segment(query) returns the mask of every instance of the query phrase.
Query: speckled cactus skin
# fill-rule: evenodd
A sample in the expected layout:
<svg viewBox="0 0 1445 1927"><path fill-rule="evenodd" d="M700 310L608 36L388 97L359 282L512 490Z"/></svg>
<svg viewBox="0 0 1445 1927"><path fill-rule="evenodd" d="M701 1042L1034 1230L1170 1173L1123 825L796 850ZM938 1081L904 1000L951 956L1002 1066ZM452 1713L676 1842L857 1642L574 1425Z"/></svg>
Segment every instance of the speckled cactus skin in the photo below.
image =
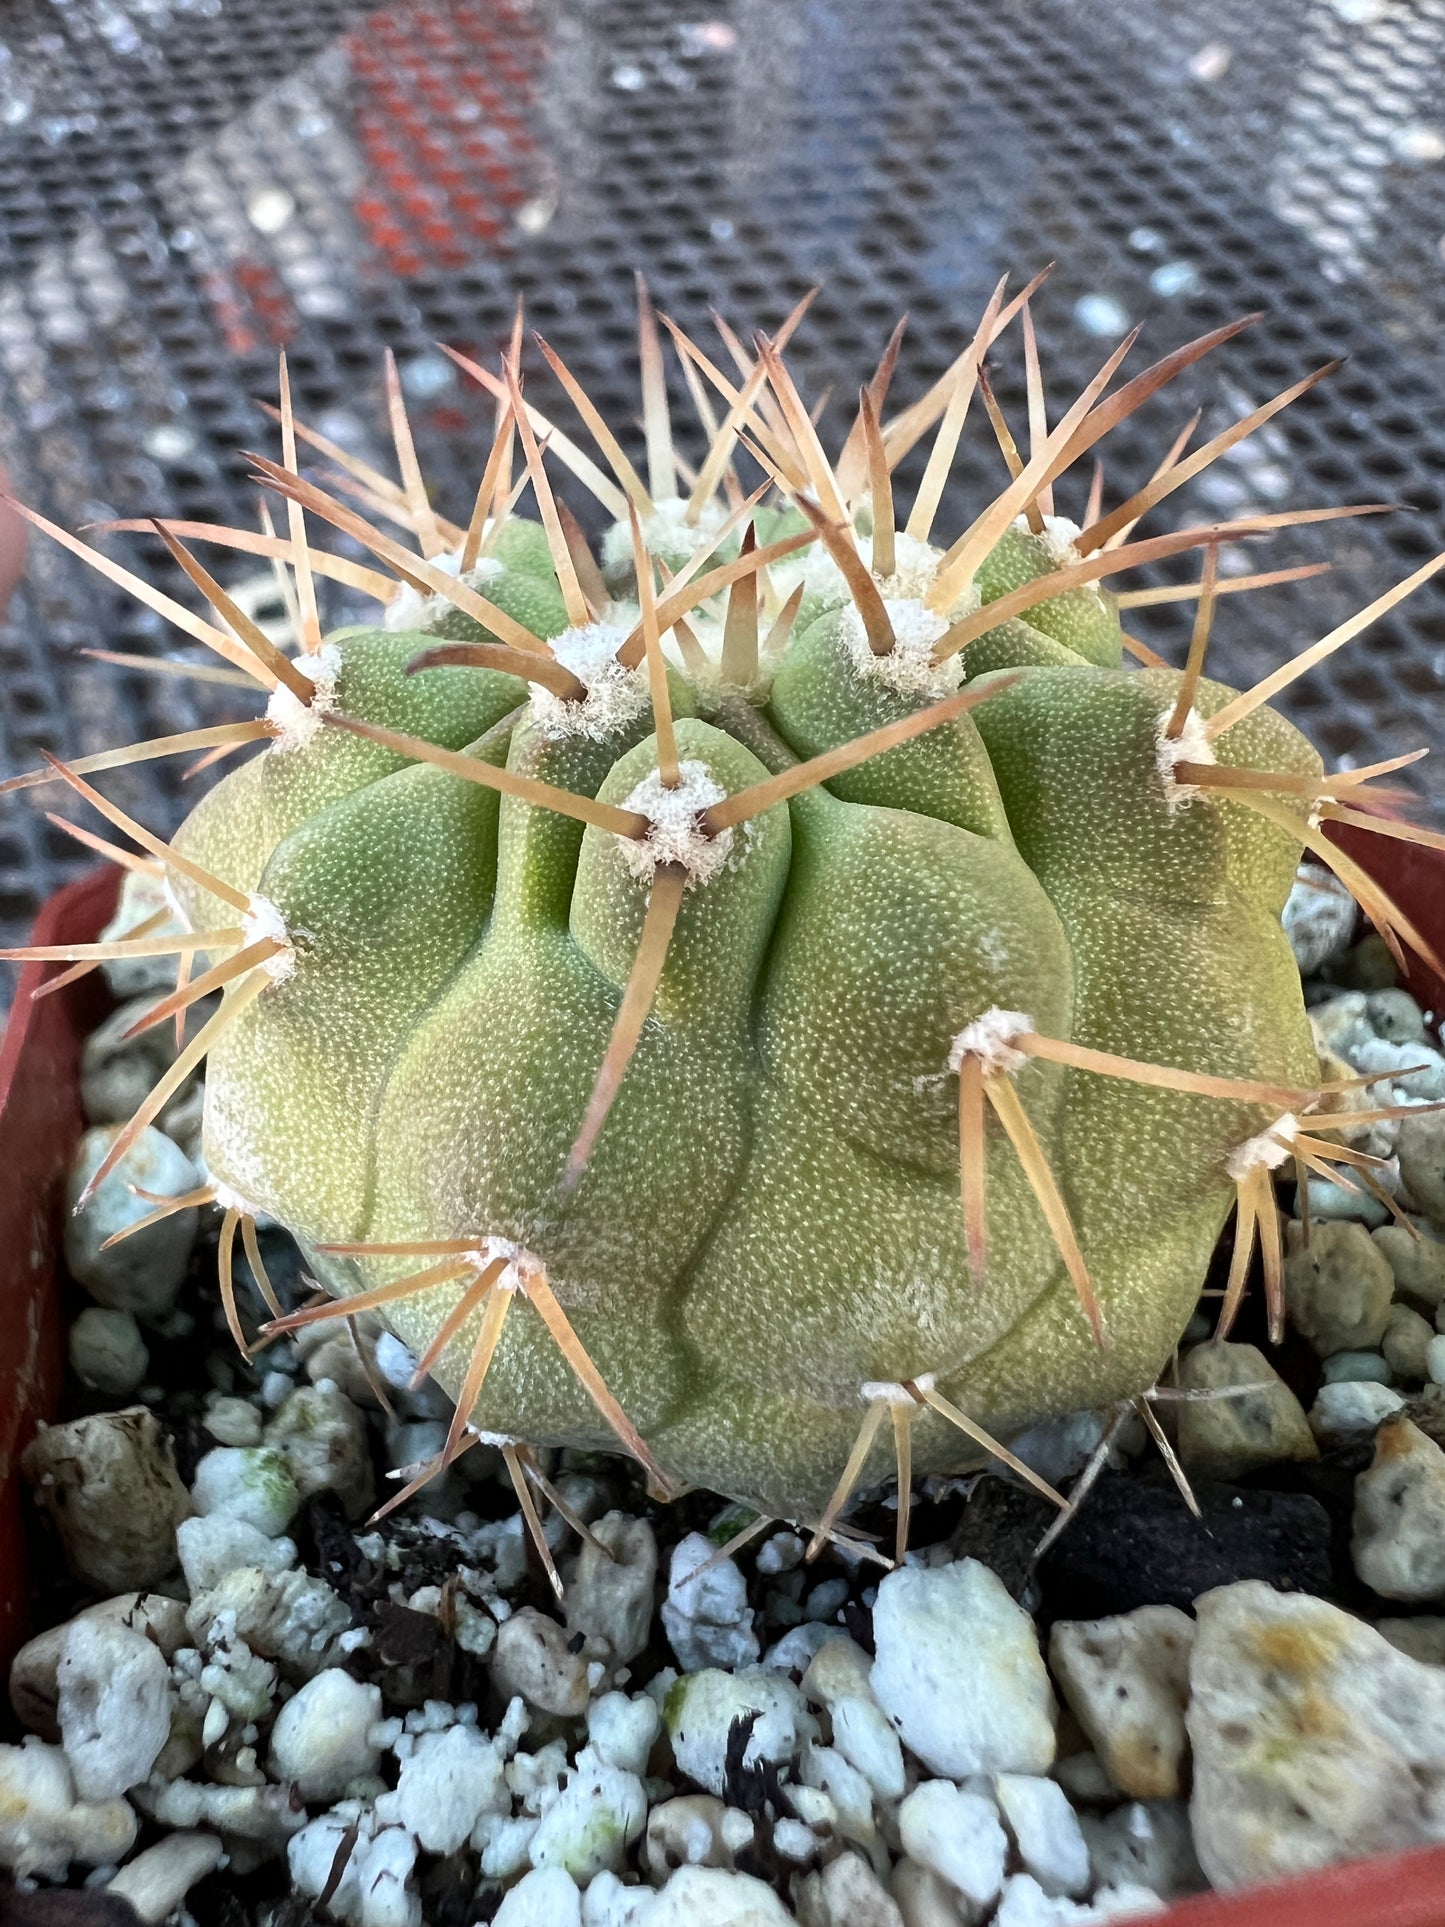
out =
<svg viewBox="0 0 1445 1927"><path fill-rule="evenodd" d="M1113 602L1089 587L1044 602L969 646L964 675L1001 687L974 711L764 813L739 831L728 867L686 891L650 1019L578 1189L558 1186L636 953L647 897L611 833L485 789L335 729L271 747L224 779L191 815L176 848L279 908L296 948L295 972L263 994L220 1042L209 1065L204 1152L219 1179L297 1234L318 1277L340 1295L417 1270L417 1260L329 1256L325 1244L505 1236L535 1253L606 1381L668 1472L792 1520L819 1517L859 1430L861 1385L935 1373L939 1389L995 1435L1149 1386L1186 1325L1235 1193L1224 1160L1275 1114L1268 1106L1181 1095L1031 1061L1016 1085L1066 1197L1107 1320L1108 1349L1095 1344L1018 1159L991 1119L986 1147L990 1243L984 1284L970 1280L960 1205L957 1082L947 1067L953 1036L991 1006L1029 1014L1038 1032L1158 1064L1309 1086L1317 1072L1296 971L1278 921L1299 852L1282 828L1209 795L1180 806L1166 796L1155 755L1178 675L1124 668ZM337 709L616 803L658 764L649 709L602 738L549 735L523 682L485 668L406 669L426 635L362 628L338 635ZM906 713L922 701L862 675L844 643L846 591L819 568L772 688L747 695L671 677L679 752L729 792ZM529 1441L607 1447L614 1439L530 1306L509 1317L473 1423ZM550 638L567 622L541 533L520 522L486 595ZM1292 727L1262 708L1218 739L1221 762L1315 774L1320 760ZM1004 536L978 575L985 601L1057 565L1048 542L1020 525ZM461 1294L453 1282L396 1302L388 1321L420 1353ZM978 1461L968 1441L929 1411L914 1426L914 1465L940 1471ZM477 1334L474 1317L438 1360L435 1377L455 1395ZM215 898L180 886L198 929L235 922ZM880 1436L864 1480L889 1476L892 1447ZM1205 681L1196 705L1208 717L1231 693Z"/></svg>

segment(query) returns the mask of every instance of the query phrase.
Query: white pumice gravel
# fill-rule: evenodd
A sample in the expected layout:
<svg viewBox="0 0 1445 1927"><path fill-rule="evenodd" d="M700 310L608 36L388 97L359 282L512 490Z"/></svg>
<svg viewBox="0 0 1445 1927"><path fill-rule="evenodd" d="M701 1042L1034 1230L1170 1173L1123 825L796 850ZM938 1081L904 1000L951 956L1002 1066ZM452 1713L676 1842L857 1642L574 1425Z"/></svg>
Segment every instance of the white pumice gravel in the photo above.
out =
<svg viewBox="0 0 1445 1927"><path fill-rule="evenodd" d="M58 1742L61 1738L58 1714L58 1673L60 1661L73 1627L81 1620L111 1622L144 1635L169 1664L187 1640L184 1603L158 1593L128 1592L89 1606L70 1620L36 1635L20 1649L12 1665L9 1682L10 1704L24 1728L48 1741Z"/></svg>
<svg viewBox="0 0 1445 1927"><path fill-rule="evenodd" d="M281 1455L300 1500L324 1490L335 1493L349 1519L359 1519L372 1508L375 1497L366 1423L362 1411L329 1380L294 1388L265 1429L265 1446Z"/></svg>
<svg viewBox="0 0 1445 1927"><path fill-rule="evenodd" d="M646 1794L641 1780L635 1775L604 1763L589 1747L582 1749L564 1787L547 1809L531 1842L530 1855L535 1867L561 1867L583 1884L601 1870L621 1871L629 1849L642 1834L647 1814Z"/></svg>
<svg viewBox="0 0 1445 1927"><path fill-rule="evenodd" d="M1009 1844L995 1804L983 1794L963 1789L950 1780L931 1779L922 1781L899 1805L897 1820L899 1836L905 1853L918 1864L931 1870L965 1897L972 1910L985 1911L998 1896L1003 1883Z"/></svg>
<svg viewBox="0 0 1445 1927"><path fill-rule="evenodd" d="M494 1919L494 1927L582 1927L581 1893L575 1881L562 1869L548 1867L529 1871L506 1896Z"/></svg>
<svg viewBox="0 0 1445 1927"><path fill-rule="evenodd" d="M583 1636L585 1654L613 1668L631 1663L646 1647L652 1628L658 1560L656 1537L649 1522L611 1510L591 1523L591 1536L581 1547L567 1592L566 1607L568 1634Z"/></svg>
<svg viewBox="0 0 1445 1927"><path fill-rule="evenodd" d="M28 1736L19 1747L0 1745L0 1865L21 1878L37 1875L63 1879L74 1860L84 1867L111 1865L123 1859L135 1842L139 1825L133 1809L119 1797L90 1802L79 1797L64 1750Z"/></svg>
<svg viewBox="0 0 1445 1927"><path fill-rule="evenodd" d="M654 1702L642 1695L629 1696L614 1689L591 1701L586 1717L589 1744L600 1760L629 1773L642 1775L662 1724L660 1712Z"/></svg>
<svg viewBox="0 0 1445 1927"><path fill-rule="evenodd" d="M179 1910L190 1888L225 1861L224 1843L213 1833L178 1831L167 1836L162 1842L141 1852L104 1885L106 1894L128 1901L147 1927L159 1927Z"/></svg>
<svg viewBox="0 0 1445 1927"><path fill-rule="evenodd" d="M283 1534L300 1504L300 1495L285 1456L273 1446L239 1447L218 1446L199 1460L191 1490L192 1503L197 1514L221 1513L240 1520L273 1539Z"/></svg>
<svg viewBox="0 0 1445 1927"><path fill-rule="evenodd" d="M1402 1410L1406 1403L1404 1393L1374 1381L1346 1380L1321 1385L1308 1415L1311 1430L1322 1445L1345 1440L1356 1440L1373 1435L1383 1421Z"/></svg>
<svg viewBox="0 0 1445 1927"><path fill-rule="evenodd" d="M1321 865L1303 861L1280 918L1302 975L1310 975L1348 950L1360 914L1354 900L1335 876Z"/></svg>
<svg viewBox="0 0 1445 1927"><path fill-rule="evenodd" d="M1089 1851L1091 1871L1096 1887L1141 1886L1166 1901L1201 1890L1205 1884L1195 1849L1187 1804L1180 1799L1130 1803L1101 1814L1084 1811L1079 1820Z"/></svg>
<svg viewBox="0 0 1445 1927"><path fill-rule="evenodd" d="M154 1197L179 1197L197 1188L203 1180L195 1165L167 1134L149 1125L84 1205L78 1203L85 1186L99 1168L122 1126L105 1124L84 1133L70 1176L64 1230L65 1259L70 1272L98 1304L146 1318L160 1317L174 1306L197 1237L199 1212L186 1208L106 1249L107 1239L155 1211Z"/></svg>
<svg viewBox="0 0 1445 1927"><path fill-rule="evenodd" d="M647 1818L643 1863L649 1874L661 1883L675 1867L683 1865L729 1866L735 1853L725 1834L726 1806L715 1794L682 1794L653 1805ZM752 1829L750 1821L746 1840L751 1843Z"/></svg>
<svg viewBox="0 0 1445 1927"><path fill-rule="evenodd" d="M1378 1604L1357 1614L1251 1581L1095 1618L1061 1616L1059 1591L926 1538L897 1571L833 1552L810 1565L804 1532L780 1521L728 1558L718 1548L750 1522L738 1508L694 1498L675 1523L613 1458L566 1453L545 1468L586 1537L543 1508L561 1599L543 1577L496 1448L484 1443L392 1520L366 1526L381 1469L422 1460L444 1443L450 1408L434 1385L410 1390L415 1358L385 1331L318 1328L238 1363L211 1305L178 1288L175 1251L99 1286L67 1335L74 1382L102 1400L137 1399L41 1432L27 1467L75 1575L101 1598L28 1642L10 1677L25 1744L0 1748L0 1867L26 1881L101 1885L155 1927L184 1920L203 1883L270 1882L256 1927L292 1892L342 1927L419 1927L441 1915L522 1927L1069 1927L1147 1914L1199 1890L1445 1836L1445 1559L1445 1183L1436 1175L1445 1128L1429 1112L1351 1128L1344 1141L1402 1166L1414 1229L1361 1223L1359 1200L1325 1198L1310 1240L1287 1226L1291 1319L1314 1353L1307 1429L1267 1350L1209 1344L1208 1317L1185 1333L1180 1382L1204 1390L1250 1381L1257 1399L1163 1411L1196 1478L1263 1482L1281 1459L1354 1455L1354 1570ZM1311 1012L1328 1076L1371 1075L1356 1109L1425 1097L1397 1073L1435 1054L1420 1006L1404 993L1343 991ZM1012 1442L1054 1482L1075 1478L1104 1434L1105 1416L1079 1412ZM1292 908L1297 942L1344 942L1345 910L1310 894ZM136 1067L105 1037L90 1050L92 1099L102 1107ZM163 1379L182 1340L196 1375L173 1413ZM923 1480L916 1503L973 1501L974 1481ZM1115 1438L1110 1478L1151 1447L1134 1422Z"/></svg>
<svg viewBox="0 0 1445 1927"><path fill-rule="evenodd" d="M753 1628L754 1613L748 1604L746 1582L736 1559L718 1557L718 1548L702 1533L690 1534L675 1546L670 1563L667 1596L662 1607L663 1625L679 1666L688 1673L712 1666L736 1668L751 1665L760 1656L760 1645Z"/></svg>
<svg viewBox="0 0 1445 1927"><path fill-rule="evenodd" d="M993 1571L972 1558L929 1569L909 1565L889 1573L880 1584L874 1612L875 1663L871 1677L872 1691L905 1744L932 1771L955 1778L986 1771L1048 1772L1055 1754L1055 1702L1032 1619L1014 1601Z"/></svg>
<svg viewBox="0 0 1445 1927"><path fill-rule="evenodd" d="M1405 1416L1388 1418L1376 1431L1373 1463L1356 1478L1351 1557L1358 1577L1381 1598L1421 1605L1445 1599L1445 1451Z"/></svg>
<svg viewBox="0 0 1445 1927"><path fill-rule="evenodd" d="M69 1628L57 1667L57 1714L62 1743L78 1795L85 1800L112 1800L148 1777L170 1735L173 1699L170 1668L161 1650L142 1633L114 1621L79 1618Z"/></svg>
<svg viewBox="0 0 1445 1927"><path fill-rule="evenodd" d="M572 1651L565 1628L535 1608L526 1607L508 1617L499 1630L492 1658L493 1679L502 1697L520 1696L530 1707L562 1717L578 1717L585 1713L590 1693L587 1664L581 1653Z"/></svg>
<svg viewBox="0 0 1445 1927"><path fill-rule="evenodd" d="M385 1815L406 1828L428 1852L455 1853L476 1831L485 1816L511 1817L511 1795L506 1778L507 1748L469 1724L456 1723L439 1730L401 1736L392 1747L401 1765L395 1792L384 1797Z"/></svg>
<svg viewBox="0 0 1445 1927"><path fill-rule="evenodd" d="M355 1780L374 1776L381 1750L371 1739L371 1731L382 1716L382 1696L378 1686L360 1683L338 1668L328 1668L314 1677L281 1707L272 1730L268 1763L279 1782L292 1784L303 1801L334 1800L343 1796Z"/></svg>
<svg viewBox="0 0 1445 1927"><path fill-rule="evenodd" d="M994 1780L994 1798L1026 1872L1035 1878L1047 1894L1078 1897L1088 1891L1090 1880L1089 1852L1077 1816L1062 1788L1053 1780L1036 1776L1000 1774Z"/></svg>
<svg viewBox="0 0 1445 1927"><path fill-rule="evenodd" d="M144 1381L149 1363L149 1352L136 1319L129 1310L108 1308L97 1305L86 1308L70 1326L68 1337L68 1357L72 1370L83 1385L111 1397L127 1398L135 1393Z"/></svg>
<svg viewBox="0 0 1445 1927"><path fill-rule="evenodd" d="M192 1505L177 1475L170 1439L156 1417L142 1405L80 1418L39 1430L22 1457L22 1468L42 1508L52 1518L71 1569L88 1587L105 1594L148 1589L169 1576L177 1565L175 1529Z"/></svg>
<svg viewBox="0 0 1445 1927"><path fill-rule="evenodd" d="M296 1543L286 1536L270 1537L244 1518L220 1511L183 1519L176 1532L177 1549L183 1577L193 1596L205 1592L219 1583L229 1573L240 1568L256 1568L272 1574L288 1571L298 1563Z"/></svg>
<svg viewBox="0 0 1445 1927"><path fill-rule="evenodd" d="M795 1758L804 1740L815 1736L818 1730L800 1690L776 1672L755 1666L733 1673L714 1668L683 1675L668 1692L662 1713L678 1766L693 1781L719 1796L726 1790L729 1741L735 1722L751 1722L740 1764L744 1767L769 1762L780 1765Z"/></svg>
<svg viewBox="0 0 1445 1927"><path fill-rule="evenodd" d="M298 1828L285 1849L291 1879L298 1894L315 1900L328 1891L328 1907L334 1919L353 1927L422 1927L422 1905L412 1883L418 1843L402 1826L378 1826L374 1812L361 1802L344 1802L319 1818Z"/></svg>
<svg viewBox="0 0 1445 1927"><path fill-rule="evenodd" d="M1048 1655L1054 1677L1114 1787L1140 1799L1178 1794L1187 1746L1184 1717L1188 1694L1188 1663L1195 1627L1188 1613L1163 1605L1140 1607L1131 1613L1095 1621L1058 1621L1052 1630Z"/></svg>
<svg viewBox="0 0 1445 1927"><path fill-rule="evenodd" d="M901 1741L872 1693L871 1680L872 1665L868 1656L849 1638L835 1633L822 1643L804 1675L801 1688L809 1700L827 1710L832 1726L834 1746L863 1776L880 1801L901 1800L907 1783Z"/></svg>

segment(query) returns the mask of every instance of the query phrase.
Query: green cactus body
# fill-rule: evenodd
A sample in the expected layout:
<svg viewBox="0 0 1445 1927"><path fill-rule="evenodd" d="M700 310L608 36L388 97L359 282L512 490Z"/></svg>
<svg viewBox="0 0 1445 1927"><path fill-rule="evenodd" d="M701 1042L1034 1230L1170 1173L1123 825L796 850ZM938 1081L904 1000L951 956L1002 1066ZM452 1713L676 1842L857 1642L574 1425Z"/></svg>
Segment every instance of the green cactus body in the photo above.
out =
<svg viewBox="0 0 1445 1927"><path fill-rule="evenodd" d="M457 1245L451 1273L388 1304L386 1316L413 1351L426 1353L489 1259L538 1263L595 1368L665 1470L787 1519L819 1519L873 1399L921 1382L1000 1437L1044 1416L1136 1393L1153 1381L1187 1322L1235 1191L1228 1159L1284 1107L1159 1088L1022 1058L1011 1079L1065 1198L1107 1325L1106 1349L1090 1333L1044 1211L1009 1138L991 1118L986 1137L987 1277L972 1281L961 1204L955 1038L990 1012L1020 1013L1038 1034L1153 1064L1307 1089L1318 1077L1296 972L1278 920L1299 850L1284 826L1171 784L1159 742L1180 683L1174 671L1124 671L1117 614L1095 587L1066 590L934 668L925 649L942 628L901 578L881 584L900 637L897 662L878 671L846 594L818 567L766 699L669 679L686 815L966 687L988 698L954 719L703 842L691 831L629 839L329 727L284 737L219 784L179 835L180 852L277 911L291 946L212 1055L207 1082L206 1158L229 1195L291 1227L327 1288L342 1298L448 1264L446 1256L334 1254L331 1244ZM357 630L335 636L326 701L336 714L415 734L511 772L650 816L659 796L659 747L642 667L570 705L489 668L403 669L436 635L477 633L444 616L428 632ZM483 1431L536 1442L607 1446L613 1433L532 1303L508 1312L471 1422ZM579 1183L562 1182L637 953L658 860L689 870L649 1014ZM544 543L518 522L507 562L477 585L543 636L559 638L567 622ZM1314 776L1320 762L1292 727L1259 709L1217 739L1220 762ZM1066 536L1012 529L976 578L985 603L1059 565ZM912 1457L926 1471L977 1463L977 1449L933 1411L917 1409ZM433 1372L458 1394L491 1310L470 1299ZM183 883L186 911L202 931L235 923L235 910ZM1203 681L1194 708L1208 718L1231 693ZM882 1479L893 1457L880 1437L862 1475Z"/></svg>

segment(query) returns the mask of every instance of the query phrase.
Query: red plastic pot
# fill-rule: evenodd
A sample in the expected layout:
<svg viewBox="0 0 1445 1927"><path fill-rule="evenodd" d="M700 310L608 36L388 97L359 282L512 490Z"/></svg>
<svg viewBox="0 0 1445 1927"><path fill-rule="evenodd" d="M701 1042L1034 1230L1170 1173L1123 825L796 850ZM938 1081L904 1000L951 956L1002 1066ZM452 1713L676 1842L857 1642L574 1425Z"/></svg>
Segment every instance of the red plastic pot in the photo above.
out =
<svg viewBox="0 0 1445 1927"><path fill-rule="evenodd" d="M83 1127L78 1074L82 1040L111 1006L102 976L96 971L38 1002L32 993L64 966L32 962L21 971L0 1054L0 1674L7 1673L13 1653L27 1635L30 1593L26 1572L18 1461L38 1422L54 1413L63 1369L63 1337L57 1280L63 1190L69 1161ZM47 945L93 940L112 914L118 891L118 872L110 870L86 878L49 898L37 920L32 941Z"/></svg>
<svg viewBox="0 0 1445 1927"><path fill-rule="evenodd" d="M0 1405L0 1676L26 1633L29 1613L17 1459L40 1421L54 1411L64 1361L57 1285L60 1216L65 1172L83 1124L77 1080L83 1036L104 1016L109 1001L97 972L37 1004L30 993L61 965L28 965L22 974L0 1056ZM1445 1846L1347 1864L1290 1881L1233 1893L1207 1894L1154 1917L1168 1927L1445 1927ZM1445 955L1445 856L1344 829L1338 840L1383 883L1440 954ZM34 931L35 944L92 940L112 912L118 883L114 872L96 875L57 893L44 907ZM1421 965L1411 970L1409 987L1426 1008L1445 1012L1445 981Z"/></svg>

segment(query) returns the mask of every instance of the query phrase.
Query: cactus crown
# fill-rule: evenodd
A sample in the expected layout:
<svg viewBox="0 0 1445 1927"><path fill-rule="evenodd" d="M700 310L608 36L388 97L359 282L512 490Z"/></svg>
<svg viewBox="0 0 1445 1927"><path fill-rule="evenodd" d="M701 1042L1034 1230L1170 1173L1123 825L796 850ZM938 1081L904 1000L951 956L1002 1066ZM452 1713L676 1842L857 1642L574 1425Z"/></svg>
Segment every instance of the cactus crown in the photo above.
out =
<svg viewBox="0 0 1445 1927"><path fill-rule="evenodd" d="M286 533L152 525L216 615L207 622L31 514L267 692L264 715L17 778L68 783L147 854L86 839L132 868L160 867L192 934L103 947L178 951L182 978L149 1023L219 990L222 1002L115 1144L93 1187L206 1054L205 1192L222 1210L222 1295L241 1343L230 1252L238 1229L276 1330L377 1310L457 1401L440 1466L482 1437L500 1444L523 1491L535 1444L623 1445L664 1493L692 1481L835 1536L850 1492L898 1467L902 1556L912 1470L962 1468L1041 1415L1143 1394L1179 1339L1229 1209L1240 1218L1220 1330L1236 1311L1257 1237L1276 1320L1280 1255L1271 1170L1363 1159L1336 1146L1280 914L1303 845L1337 869L1396 948L1420 935L1324 834L1328 818L1427 835L1358 809L1368 770L1333 777L1265 700L1423 581L1441 557L1242 695L1201 673L1216 597L1301 572L1220 579L1220 546L1326 510L1133 536L1140 517L1310 384L1304 381L1188 454L1183 434L1142 489L1106 513L1097 477L1081 527L1054 513L1054 482L1169 379L1246 323L1215 331L1110 392L1130 337L1050 427L1027 317L1035 282L1007 303L1002 283L965 350L920 401L888 414L899 327L831 460L781 354L807 303L727 372L669 322L709 440L695 473L674 454L657 320L640 293L646 479L558 356L539 342L602 464L522 396L518 333L499 373L455 357L497 400L497 428L465 528L430 505L390 365L399 483L295 423L282 364L282 460L254 466L287 507ZM147 755L253 749L165 844L122 815L86 777ZM1145 561L1203 550L1193 646L1178 672L1126 634L1106 582ZM279 649L182 544L185 536L272 558L293 577L298 654ZM943 489L973 403L997 437L1008 482L951 540L936 531ZM984 355L1021 316L1031 382L1028 449L1018 449L985 377ZM325 1294L288 1312L269 1288L254 1231L263 1212L296 1233ZM317 574L376 596L380 622L322 637ZM613 518L598 560L553 488L548 463L588 489ZM931 433L921 485L903 516L893 471ZM342 467L331 495L301 475L300 439ZM366 565L312 543L321 521L370 553Z"/></svg>

